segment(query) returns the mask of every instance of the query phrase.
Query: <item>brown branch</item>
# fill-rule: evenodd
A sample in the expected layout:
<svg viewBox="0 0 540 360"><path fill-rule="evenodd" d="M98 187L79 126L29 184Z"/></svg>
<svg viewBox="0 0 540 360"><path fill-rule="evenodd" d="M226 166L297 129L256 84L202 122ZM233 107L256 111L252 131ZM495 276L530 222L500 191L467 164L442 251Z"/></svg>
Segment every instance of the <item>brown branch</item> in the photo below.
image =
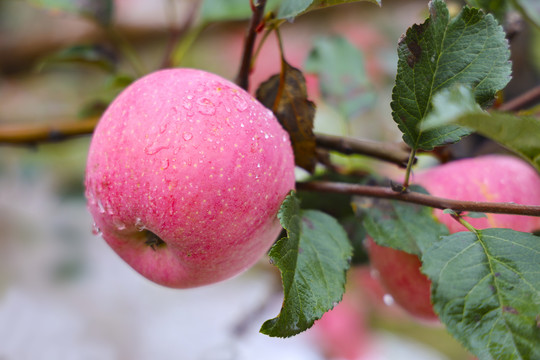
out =
<svg viewBox="0 0 540 360"><path fill-rule="evenodd" d="M443 198L411 191L402 193L397 192L389 187L360 185L334 182L315 181L311 182L298 182L296 185L297 190L320 192L339 193L365 196L369 197L390 199L422 205L440 209L451 209L457 212L467 211L476 212L536 216L540 216L540 206L534 205L523 205L512 203L481 202L456 200Z"/></svg>
<svg viewBox="0 0 540 360"><path fill-rule="evenodd" d="M316 143L317 147L337 151L346 155L357 154L367 155L382 160L396 164L401 167L405 168L408 162L410 153L408 150L398 143L387 143L343 137L321 134L316 134Z"/></svg>
<svg viewBox="0 0 540 360"><path fill-rule="evenodd" d="M249 75L251 68L251 59L252 59L255 41L259 26L263 18L265 5L266 5L266 0L260 0L255 4L250 0L252 4L253 13L244 45L242 59L238 75L237 76L236 83L245 90L248 90L249 84Z"/></svg>
<svg viewBox="0 0 540 360"><path fill-rule="evenodd" d="M540 101L540 85L533 88L513 99L503 104L496 109L502 111L516 111L522 109L530 103L534 101Z"/></svg>
<svg viewBox="0 0 540 360"><path fill-rule="evenodd" d="M39 142L51 142L63 140L70 137L85 135L91 135L99 119L96 117L87 119L80 121L69 121L50 124L33 124L11 125L2 125L0 128L0 144L33 144Z"/></svg>

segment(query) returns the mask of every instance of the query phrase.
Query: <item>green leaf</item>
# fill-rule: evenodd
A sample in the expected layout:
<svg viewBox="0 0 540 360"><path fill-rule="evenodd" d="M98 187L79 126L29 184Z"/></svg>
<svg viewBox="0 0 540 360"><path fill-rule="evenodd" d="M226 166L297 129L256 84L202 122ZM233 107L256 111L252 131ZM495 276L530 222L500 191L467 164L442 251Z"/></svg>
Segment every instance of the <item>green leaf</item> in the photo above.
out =
<svg viewBox="0 0 540 360"><path fill-rule="evenodd" d="M272 262L281 270L284 293L284 301L279 315L275 318L266 321L261 328L261 333L275 337L289 337L297 334L311 327L316 319L320 319L325 312L333 308L337 302L341 300L344 290L346 275L352 251L349 241L345 232L335 219L321 212L312 210L300 210L298 199L293 195L289 195L285 200L278 214L281 223L286 230L288 236L279 240L271 249L269 254Z"/></svg>
<svg viewBox="0 0 540 360"><path fill-rule="evenodd" d="M510 54L504 32L492 15L486 15L481 10L465 7L455 18L450 19L444 0L432 0L430 4L430 17L422 24L412 26L398 44L398 71L392 95L392 115L403 135L404 141L414 149L430 150L434 147L453 142L468 133L453 125L444 126L423 130L421 125L431 110L433 97L437 92L460 84L473 90L475 100L484 108L492 101L496 92L504 87L509 82L511 69L509 58Z"/></svg>
<svg viewBox="0 0 540 360"><path fill-rule="evenodd" d="M461 232L443 238L424 253L422 271L432 280L432 300L434 308L449 332L480 359L509 360L524 359L540 359L540 289L540 237L507 229L478 230L478 236L470 232Z"/></svg>
<svg viewBox="0 0 540 360"><path fill-rule="evenodd" d="M331 6L362 1L367 1L377 5L381 6L381 0L288 0L282 2L277 15L278 19L291 19L298 16L314 10L320 9Z"/></svg>
<svg viewBox="0 0 540 360"><path fill-rule="evenodd" d="M432 209L428 207L391 200L377 200L369 207L363 206L362 211L365 211L364 225L370 237L379 245L401 250L411 254L420 255L442 236L448 234L448 230L446 226L438 222L432 215ZM415 185L410 188L420 190Z"/></svg>
<svg viewBox="0 0 540 360"><path fill-rule="evenodd" d="M530 163L540 172L540 119L533 116L519 116L505 113L495 112L490 114L484 113L482 114L468 115L458 118L456 122L475 130L480 134L494 140L517 154Z"/></svg>
<svg viewBox="0 0 540 360"><path fill-rule="evenodd" d="M116 55L110 51L100 46L92 45L76 45L62 50L46 58L43 62L40 67L46 66L52 63L77 63L95 66L111 73L116 72L117 62Z"/></svg>
<svg viewBox="0 0 540 360"><path fill-rule="evenodd" d="M314 46L305 64L305 71L317 74L319 78L320 90L324 100L339 110L346 119L351 120L371 108L375 101L375 94L366 73L363 53L346 39L341 36L319 38L315 42Z"/></svg>
<svg viewBox="0 0 540 360"><path fill-rule="evenodd" d="M249 0L203 0L200 11L200 21L204 23L219 21L232 21L245 20L250 18L252 14L252 11ZM283 0L268 0L264 11L276 9Z"/></svg>
<svg viewBox="0 0 540 360"><path fill-rule="evenodd" d="M86 0L26 0L33 4L47 9L72 13L84 16L93 20L103 26L107 26L111 25L113 14L114 5L113 0L94 0L90 1Z"/></svg>
<svg viewBox="0 0 540 360"><path fill-rule="evenodd" d="M540 119L533 116L523 116L499 112L488 113L471 103L471 91L462 87L458 87L442 91L434 97L434 108L423 124L424 129L436 128L450 124L458 124L474 131L499 143L517 154L530 163L540 172Z"/></svg>

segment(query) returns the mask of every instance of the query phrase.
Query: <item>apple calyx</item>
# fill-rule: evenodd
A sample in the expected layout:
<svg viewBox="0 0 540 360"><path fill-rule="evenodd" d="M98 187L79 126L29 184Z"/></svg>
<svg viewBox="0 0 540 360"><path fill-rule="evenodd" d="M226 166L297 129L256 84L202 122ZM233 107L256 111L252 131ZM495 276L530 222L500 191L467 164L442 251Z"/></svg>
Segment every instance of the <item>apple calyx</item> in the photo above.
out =
<svg viewBox="0 0 540 360"><path fill-rule="evenodd" d="M157 249L166 247L166 243L158 236L154 233L148 230L143 230L145 233L146 240L144 244L148 246L153 249L152 250L156 251Z"/></svg>

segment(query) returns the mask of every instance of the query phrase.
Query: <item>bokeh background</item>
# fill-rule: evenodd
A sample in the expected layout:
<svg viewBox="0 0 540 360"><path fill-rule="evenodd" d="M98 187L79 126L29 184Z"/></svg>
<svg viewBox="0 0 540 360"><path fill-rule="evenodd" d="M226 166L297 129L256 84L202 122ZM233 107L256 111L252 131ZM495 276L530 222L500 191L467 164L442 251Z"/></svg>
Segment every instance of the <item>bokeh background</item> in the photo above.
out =
<svg viewBox="0 0 540 360"><path fill-rule="evenodd" d="M278 314L282 298L279 272L264 258L252 269L233 279L207 287L187 290L165 289L144 279L120 260L92 230L92 220L85 206L83 178L90 135L57 142L40 144L0 145L0 360L147 359L218 360L249 359L371 359L470 359L469 355L439 326L418 323L396 308L373 279L366 264L351 270L347 302L336 313L333 320L322 321L311 330L292 339L273 339L257 333L262 322ZM108 33L86 18L37 6L38 1L2 0L0 4L0 132L7 126L28 126L67 121L79 121L86 116L98 116L103 107L136 72L124 54L119 55ZM426 15L427 0L394 1L384 0L382 8L366 3L350 4L308 14L282 26L286 58L292 65L302 68L315 40L322 36L340 34L361 51L373 99L354 119L347 119L321 97L316 80L308 75L308 93L317 104L316 131L386 141L398 141L400 137L390 115L390 101L397 60L396 45L401 34L414 22L422 22ZM139 58L144 71L152 71L164 65L164 55L180 40L185 45L175 53L178 66L202 68L233 80L238 70L247 21L216 22L204 28L181 32L188 25L196 28L198 0L115 0L114 30ZM520 31L513 41L514 79L504 95L510 98L539 82L540 37L525 24L517 21ZM58 61L58 51L80 44L94 46L115 65L114 74L106 68L85 63ZM275 38L271 37L263 47L251 77L250 91L254 92L258 84L279 71L279 55ZM355 163L371 171L377 164L356 158ZM347 334L351 336L332 338L328 330ZM347 354L334 351L334 346L350 350ZM459 8L460 2L449 2L450 8ZM184 39L193 34L192 44Z"/></svg>

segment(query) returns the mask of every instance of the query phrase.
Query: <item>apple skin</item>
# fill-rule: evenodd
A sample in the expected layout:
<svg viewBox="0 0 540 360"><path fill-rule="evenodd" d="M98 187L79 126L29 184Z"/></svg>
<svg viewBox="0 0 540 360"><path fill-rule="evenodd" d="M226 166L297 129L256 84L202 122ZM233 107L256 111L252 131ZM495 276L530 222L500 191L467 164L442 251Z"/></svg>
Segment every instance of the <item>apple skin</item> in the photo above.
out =
<svg viewBox="0 0 540 360"><path fill-rule="evenodd" d="M138 80L123 91L108 107L94 132L88 155L85 184L89 210L104 239L118 255L143 276L161 285L177 288L189 288L217 282L231 277L249 268L268 250L282 230L276 215L281 203L295 184L294 159L289 137L272 113L241 88L217 75L194 69L169 69L155 72Z"/></svg>
<svg viewBox="0 0 540 360"><path fill-rule="evenodd" d="M462 200L500 202L512 202L528 205L540 205L540 177L532 167L518 158L500 155L488 155L475 158L459 160L416 173L413 182L422 186L432 195L453 199ZM430 299L430 280L420 272L421 264L417 256L390 248L377 245L371 238L366 243L372 267L377 271L379 279L396 303L416 318L430 322L438 319L433 311ZM486 214L488 218L466 218L467 222L478 229L495 227L512 229L517 231L530 232L540 229L540 218L535 217L499 214ZM467 230L448 214L443 214L442 210L434 209L434 217L448 227L450 233Z"/></svg>

